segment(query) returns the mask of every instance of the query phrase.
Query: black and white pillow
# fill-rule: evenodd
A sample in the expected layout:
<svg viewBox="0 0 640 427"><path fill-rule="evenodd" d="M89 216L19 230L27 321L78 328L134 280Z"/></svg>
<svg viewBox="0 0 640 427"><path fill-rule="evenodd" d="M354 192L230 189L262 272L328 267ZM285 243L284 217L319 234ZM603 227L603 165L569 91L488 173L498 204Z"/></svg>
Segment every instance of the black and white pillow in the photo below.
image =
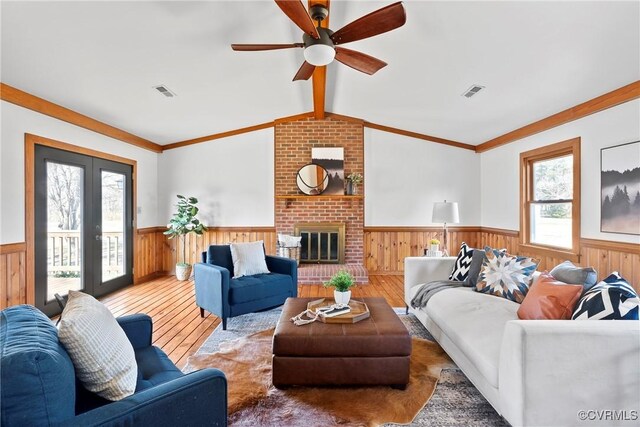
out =
<svg viewBox="0 0 640 427"><path fill-rule="evenodd" d="M457 258L455 262L454 267L449 277L449 280L458 281L462 282L466 280L468 276L471 265L474 249L469 247L465 242L462 242Z"/></svg>
<svg viewBox="0 0 640 427"><path fill-rule="evenodd" d="M638 295L630 284L615 271L610 276L589 289L582 297L578 303L572 317L573 320L639 320L640 300Z"/></svg>

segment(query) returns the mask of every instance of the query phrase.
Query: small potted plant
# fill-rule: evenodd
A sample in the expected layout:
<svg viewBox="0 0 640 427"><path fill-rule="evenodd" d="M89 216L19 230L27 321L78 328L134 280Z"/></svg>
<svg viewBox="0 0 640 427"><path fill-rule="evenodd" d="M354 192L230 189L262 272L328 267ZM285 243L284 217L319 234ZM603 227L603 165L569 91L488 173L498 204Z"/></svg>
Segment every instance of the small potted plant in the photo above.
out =
<svg viewBox="0 0 640 427"><path fill-rule="evenodd" d="M337 304L348 304L350 300L351 296L351 292L350 288L355 285L354 281L354 277L348 272L344 270L339 270L336 274L332 276L330 280L324 283L324 287L334 287L334 299Z"/></svg>
<svg viewBox="0 0 640 427"><path fill-rule="evenodd" d="M363 178L362 174L354 172L347 176L348 183L347 186L347 193L351 195L355 195L358 194L358 185L362 183L363 182Z"/></svg>
<svg viewBox="0 0 640 427"><path fill-rule="evenodd" d="M170 220L166 230L163 234L168 236L169 240L175 237L180 237L183 245L183 262L176 263L176 275L177 279L183 281L188 280L191 274L191 265L187 261L185 236L190 233L194 233L201 236L207 229L196 217L199 210L197 206L198 200L194 197L186 197L181 195L177 195L178 201L177 206L177 211Z"/></svg>
<svg viewBox="0 0 640 427"><path fill-rule="evenodd" d="M434 238L430 240L430 250L435 252L439 250L440 241L439 240Z"/></svg>

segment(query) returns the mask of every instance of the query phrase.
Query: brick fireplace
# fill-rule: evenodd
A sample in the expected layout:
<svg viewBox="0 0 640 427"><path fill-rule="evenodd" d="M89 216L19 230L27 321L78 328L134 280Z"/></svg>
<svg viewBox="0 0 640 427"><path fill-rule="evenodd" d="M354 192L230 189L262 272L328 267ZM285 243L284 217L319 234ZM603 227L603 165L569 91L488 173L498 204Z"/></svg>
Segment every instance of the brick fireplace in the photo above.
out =
<svg viewBox="0 0 640 427"><path fill-rule="evenodd" d="M311 150L315 147L343 147L345 177L354 171L364 174L363 124L353 121L343 121L331 118L320 120L306 118L297 121L277 123L275 127L275 225L278 233L293 234L295 225L302 223L343 223L345 227L344 262L342 266L320 269L308 264L301 264L299 270L299 283L318 283L323 280L328 280L322 274L330 276L337 268L344 268L356 275L359 282L367 282L366 270L364 266L364 244L363 237L364 215L364 196L307 196L300 193L296 184L296 172L304 165L311 162ZM360 185L360 194L364 194L364 186Z"/></svg>

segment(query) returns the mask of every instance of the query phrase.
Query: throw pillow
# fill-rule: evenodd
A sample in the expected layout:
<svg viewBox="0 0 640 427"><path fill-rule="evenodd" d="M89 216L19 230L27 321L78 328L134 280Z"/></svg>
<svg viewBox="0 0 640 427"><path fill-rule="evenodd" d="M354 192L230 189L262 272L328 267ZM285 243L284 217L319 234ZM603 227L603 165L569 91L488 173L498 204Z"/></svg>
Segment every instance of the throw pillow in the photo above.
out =
<svg viewBox="0 0 640 427"><path fill-rule="evenodd" d="M630 284L616 272L614 272L605 279L594 286L583 295L578 304L573 314L572 319L577 320L639 320L640 300L638 295Z"/></svg>
<svg viewBox="0 0 640 427"><path fill-rule="evenodd" d="M581 295L583 290L582 285L567 284L556 280L550 274L542 274L536 282L532 284L522 303L517 312L518 318L524 320L566 320L571 319L574 307Z"/></svg>
<svg viewBox="0 0 640 427"><path fill-rule="evenodd" d="M477 285L482 267L483 263L486 258L485 252L482 250L474 250L471 263L469 270L468 275L465 286L474 287Z"/></svg>
<svg viewBox="0 0 640 427"><path fill-rule="evenodd" d="M597 271L591 267L577 267L568 260L554 267L549 274L559 281L566 283L582 284L584 292L596 284L597 280Z"/></svg>
<svg viewBox="0 0 640 427"><path fill-rule="evenodd" d="M459 252L452 271L449 277L449 280L458 281L465 281L468 276L474 250L474 249L469 247L465 242L462 242Z"/></svg>
<svg viewBox="0 0 640 427"><path fill-rule="evenodd" d="M243 243L234 243L230 244L230 247L234 270L234 278L259 274L264 274L269 273L265 259L264 245L262 240L257 242Z"/></svg>
<svg viewBox="0 0 640 427"><path fill-rule="evenodd" d="M58 333L59 339L67 351L74 365L77 377L86 389L106 399L114 401L122 399L134 393L136 387L138 370L133 347L120 326L110 311L101 303L91 296L78 291L69 291L68 301L61 315L61 319Z"/></svg>
<svg viewBox="0 0 640 427"><path fill-rule="evenodd" d="M536 270L539 260L534 259L527 257L513 256L486 246L485 251L486 259L483 264L479 279L475 289L480 292L502 297L521 304L528 291L533 275Z"/></svg>

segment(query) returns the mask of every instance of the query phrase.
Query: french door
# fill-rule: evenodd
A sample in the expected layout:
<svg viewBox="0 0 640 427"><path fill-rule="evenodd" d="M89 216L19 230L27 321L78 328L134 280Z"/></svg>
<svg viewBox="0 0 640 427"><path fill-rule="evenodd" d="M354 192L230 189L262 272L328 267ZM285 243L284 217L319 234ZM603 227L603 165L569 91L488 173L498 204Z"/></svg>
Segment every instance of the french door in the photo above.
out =
<svg viewBox="0 0 640 427"><path fill-rule="evenodd" d="M63 297L70 290L78 290L97 297L133 283L133 265L132 166L125 164L40 145L35 146L35 292L36 306L51 317L61 311L53 296L57 293Z"/></svg>

